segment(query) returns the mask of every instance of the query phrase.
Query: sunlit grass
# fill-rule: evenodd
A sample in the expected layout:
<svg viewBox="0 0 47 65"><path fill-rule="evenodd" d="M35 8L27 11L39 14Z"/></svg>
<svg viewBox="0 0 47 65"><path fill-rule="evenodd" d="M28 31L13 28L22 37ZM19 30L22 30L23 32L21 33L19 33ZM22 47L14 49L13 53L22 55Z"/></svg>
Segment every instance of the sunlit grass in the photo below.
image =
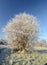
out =
<svg viewBox="0 0 47 65"><path fill-rule="evenodd" d="M8 57L8 58L10 65L13 65L11 64L16 65L45 65L43 64L47 63L47 53L44 53L35 52L31 53L30 54L28 53L22 53L22 55L18 53L14 53L9 56Z"/></svg>

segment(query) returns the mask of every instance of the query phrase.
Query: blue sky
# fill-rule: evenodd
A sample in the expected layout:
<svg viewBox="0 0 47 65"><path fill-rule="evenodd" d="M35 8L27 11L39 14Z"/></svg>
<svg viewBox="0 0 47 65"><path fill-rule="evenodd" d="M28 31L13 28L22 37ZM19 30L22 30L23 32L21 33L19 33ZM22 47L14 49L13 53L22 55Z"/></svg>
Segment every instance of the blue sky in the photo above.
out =
<svg viewBox="0 0 47 65"><path fill-rule="evenodd" d="M38 21L39 20L42 31L40 37L41 38L43 38L47 40L47 0L0 0L0 38L5 38L4 35L3 31L2 33L2 28L6 25L10 18L11 19L12 18L17 14L24 12L31 14L37 17Z"/></svg>

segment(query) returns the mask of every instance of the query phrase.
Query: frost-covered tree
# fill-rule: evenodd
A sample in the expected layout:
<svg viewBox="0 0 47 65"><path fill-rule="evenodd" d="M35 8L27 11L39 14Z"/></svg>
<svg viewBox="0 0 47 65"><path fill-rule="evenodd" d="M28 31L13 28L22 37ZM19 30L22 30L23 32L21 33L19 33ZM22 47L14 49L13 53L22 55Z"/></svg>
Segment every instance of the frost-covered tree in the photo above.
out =
<svg viewBox="0 0 47 65"><path fill-rule="evenodd" d="M47 45L47 41L44 39L42 39L40 40L38 45L41 46L42 46L46 47Z"/></svg>
<svg viewBox="0 0 47 65"><path fill-rule="evenodd" d="M39 25L37 21L36 17L33 16L25 13L21 13L21 14L15 16L14 18L10 19L8 23L4 29L4 33L5 31L7 36L11 42L11 47L14 49L23 50L23 49L28 51L29 49L31 51L33 46L36 42L38 40L39 32Z"/></svg>

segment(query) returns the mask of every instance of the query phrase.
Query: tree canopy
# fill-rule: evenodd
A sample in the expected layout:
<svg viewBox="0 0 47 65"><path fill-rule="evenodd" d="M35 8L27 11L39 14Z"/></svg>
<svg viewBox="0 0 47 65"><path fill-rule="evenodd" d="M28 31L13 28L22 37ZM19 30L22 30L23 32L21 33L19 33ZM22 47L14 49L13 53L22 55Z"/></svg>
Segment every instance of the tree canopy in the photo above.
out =
<svg viewBox="0 0 47 65"><path fill-rule="evenodd" d="M6 34L6 35L12 43L11 42L11 46L14 50L14 48L17 49L22 49L31 50L33 45L33 43L34 45L37 40L38 40L39 34L39 24L36 18L36 17L33 16L29 14L23 13L16 15L14 18L10 19L7 25L6 25L4 29L3 29Z"/></svg>

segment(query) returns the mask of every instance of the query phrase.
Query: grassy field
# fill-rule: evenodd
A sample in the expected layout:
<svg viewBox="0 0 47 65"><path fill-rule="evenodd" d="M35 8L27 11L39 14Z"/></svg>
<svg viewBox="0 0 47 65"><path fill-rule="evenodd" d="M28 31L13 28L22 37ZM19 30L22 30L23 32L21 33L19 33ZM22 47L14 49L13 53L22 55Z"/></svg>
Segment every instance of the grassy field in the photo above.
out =
<svg viewBox="0 0 47 65"><path fill-rule="evenodd" d="M16 52L14 53L10 53L10 49L5 49L1 52L3 53L0 53L0 65L45 65L47 62L47 50L46 49L42 48L44 49L41 48L42 49L37 48L37 49L35 52L31 53L24 53L26 52L19 54L21 53ZM44 52L38 52L37 50L40 49L38 50L43 51L44 50ZM45 52L45 49L46 50L46 54Z"/></svg>
<svg viewBox="0 0 47 65"><path fill-rule="evenodd" d="M37 46L33 48L36 50L47 50L47 47L43 47Z"/></svg>
<svg viewBox="0 0 47 65"><path fill-rule="evenodd" d="M3 62L2 65L45 65L46 62L47 64L47 53L34 52L32 53L28 54L30 53L24 53L20 54L18 53L14 53L10 54L7 58L6 56L6 60L4 64Z"/></svg>

